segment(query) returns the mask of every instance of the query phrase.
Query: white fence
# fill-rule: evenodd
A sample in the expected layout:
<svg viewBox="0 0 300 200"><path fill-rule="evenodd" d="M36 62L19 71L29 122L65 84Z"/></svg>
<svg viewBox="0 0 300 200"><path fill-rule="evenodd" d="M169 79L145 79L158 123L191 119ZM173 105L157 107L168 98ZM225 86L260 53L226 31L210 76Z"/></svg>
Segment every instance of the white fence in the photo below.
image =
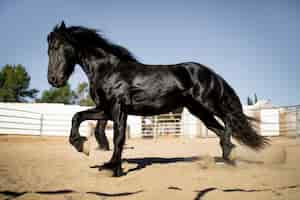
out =
<svg viewBox="0 0 300 200"><path fill-rule="evenodd" d="M74 106L68 106L61 104L30 104L0 103L0 134L11 134L34 135L47 135L60 136L69 135L70 130L71 126L71 120L73 115L77 112L86 109L86 107ZM89 131L88 122L83 122L80 128L81 134L86 135Z"/></svg>
<svg viewBox="0 0 300 200"><path fill-rule="evenodd" d="M0 103L0 134L11 134L34 135L68 136L71 128L71 119L76 112L90 108L72 105L54 104L32 104L10 103ZM202 122L192 115L185 109L180 113L172 114L172 113L151 117L130 116L128 119L128 133L129 137L148 137L169 136L208 137L215 137L215 134L207 129ZM263 135L268 136L276 136L280 135L293 136L300 136L300 106L292 106L290 107L250 109L244 109L246 114L260 120L260 123L256 126L258 131ZM85 135L91 133L92 124L96 123L91 121L85 121L80 127L80 134ZM112 130L110 125L106 132L109 137L112 137Z"/></svg>
<svg viewBox="0 0 300 200"><path fill-rule="evenodd" d="M0 134L9 134L32 135L59 136L69 136L71 127L71 122L73 115L77 112L91 108L74 105L54 104L48 104L40 103L42 104L12 103L0 103ZM130 133L130 137L140 137L141 133L141 122L140 117L133 116L128 117L128 121ZM86 135L90 134L95 125L95 121L86 121L81 124L79 131L81 135ZM112 129L108 128L106 131L108 137L112 137Z"/></svg>
<svg viewBox="0 0 300 200"><path fill-rule="evenodd" d="M170 135L194 137L216 137L215 133L207 129L205 125L197 118L191 115L185 108L181 114L173 114L171 113L157 116L149 117L142 118L142 136L147 137L153 137ZM262 135L267 136L277 136L281 135L288 136L300 136L300 106L278 107L258 108L254 108L250 106L245 108L245 114L258 120L256 122L252 122L258 132ZM219 122L222 124L222 121Z"/></svg>
<svg viewBox="0 0 300 200"><path fill-rule="evenodd" d="M1 128L0 129L1 133L14 134L25 134L36 135L40 135L42 131L42 116L40 113L22 110L3 107L0 107L1 114L0 115L0 124Z"/></svg>

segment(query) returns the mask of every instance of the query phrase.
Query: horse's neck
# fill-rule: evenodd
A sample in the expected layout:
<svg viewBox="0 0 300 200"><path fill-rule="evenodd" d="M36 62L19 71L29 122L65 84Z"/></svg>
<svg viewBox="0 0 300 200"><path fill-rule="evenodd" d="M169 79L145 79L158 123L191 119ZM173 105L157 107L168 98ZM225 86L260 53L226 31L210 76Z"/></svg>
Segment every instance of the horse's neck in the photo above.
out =
<svg viewBox="0 0 300 200"><path fill-rule="evenodd" d="M79 64L89 80L90 80L93 72L93 68L91 62L90 63L88 59L81 59L81 62L80 60Z"/></svg>
<svg viewBox="0 0 300 200"><path fill-rule="evenodd" d="M95 75L103 74L103 75L110 69L119 64L120 60L114 56L112 55L108 55L107 57L103 58L98 58L95 56L83 57L80 61L79 65L80 65L83 71L84 71L90 82L92 81Z"/></svg>

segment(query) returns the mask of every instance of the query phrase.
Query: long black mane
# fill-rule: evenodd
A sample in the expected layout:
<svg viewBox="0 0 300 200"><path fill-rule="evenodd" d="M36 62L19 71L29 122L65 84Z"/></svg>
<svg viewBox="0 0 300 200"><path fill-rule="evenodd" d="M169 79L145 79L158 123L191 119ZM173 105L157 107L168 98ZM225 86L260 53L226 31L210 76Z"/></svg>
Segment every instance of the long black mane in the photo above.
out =
<svg viewBox="0 0 300 200"><path fill-rule="evenodd" d="M107 52L108 52L119 58L119 59L123 61L140 62L135 57L129 50L122 46L115 44L111 42L102 35L100 34L98 30L84 27L82 26L70 26L65 30L63 34L66 39L74 45L81 49L85 49L88 52L93 52L97 51L97 48L100 48ZM53 30L53 33L60 32L62 32L61 31L57 25Z"/></svg>

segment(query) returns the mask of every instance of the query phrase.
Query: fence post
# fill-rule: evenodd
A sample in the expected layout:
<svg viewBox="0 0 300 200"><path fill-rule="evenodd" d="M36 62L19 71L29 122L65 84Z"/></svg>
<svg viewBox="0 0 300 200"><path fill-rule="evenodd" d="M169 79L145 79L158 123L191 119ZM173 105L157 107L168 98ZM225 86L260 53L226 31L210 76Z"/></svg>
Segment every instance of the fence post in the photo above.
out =
<svg viewBox="0 0 300 200"><path fill-rule="evenodd" d="M156 139L158 130L157 123L157 117L155 114L154 119L154 124L153 122L154 126L154 134L153 139Z"/></svg>
<svg viewBox="0 0 300 200"><path fill-rule="evenodd" d="M40 117L40 136L42 136L43 130L43 124L44 118L44 114L41 114Z"/></svg>

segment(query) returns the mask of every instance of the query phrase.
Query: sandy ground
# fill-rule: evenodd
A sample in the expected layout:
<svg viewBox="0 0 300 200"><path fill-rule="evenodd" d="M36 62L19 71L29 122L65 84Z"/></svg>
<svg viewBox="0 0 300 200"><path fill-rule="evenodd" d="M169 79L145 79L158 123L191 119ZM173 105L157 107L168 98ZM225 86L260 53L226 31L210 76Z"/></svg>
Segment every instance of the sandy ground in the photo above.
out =
<svg viewBox="0 0 300 200"><path fill-rule="evenodd" d="M126 175L119 178L113 178L108 171L98 171L98 167L110 158L112 151L106 152L96 150L95 140L92 144L92 150L89 157L75 151L68 143L66 138L18 136L0 136L0 199L33 200L37 199L70 200L84 199L88 200L99 199L175 199L228 200L241 199L245 200L264 199L300 200L300 142L295 139L281 138L275 138L271 141L273 149L284 149L284 159L280 158L278 162L265 162L254 160L264 153L256 154L256 158L251 157L247 160L247 152L242 154L243 159L238 160L235 168L216 161L221 154L217 139L197 139L175 138L145 139L132 139L127 141L123 156L125 160L123 165ZM271 157L276 161L277 151L272 151L260 158L267 159Z"/></svg>

